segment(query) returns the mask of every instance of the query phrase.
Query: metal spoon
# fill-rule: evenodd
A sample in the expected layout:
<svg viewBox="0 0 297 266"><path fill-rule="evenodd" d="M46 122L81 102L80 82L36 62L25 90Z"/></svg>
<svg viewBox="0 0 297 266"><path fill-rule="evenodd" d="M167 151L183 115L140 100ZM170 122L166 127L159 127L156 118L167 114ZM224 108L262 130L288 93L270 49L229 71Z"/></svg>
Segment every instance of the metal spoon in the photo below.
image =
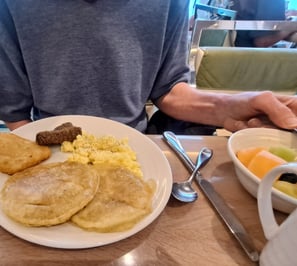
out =
<svg viewBox="0 0 297 266"><path fill-rule="evenodd" d="M180 183L175 182L173 183L172 192L171 194L177 199L180 201L185 202L191 202L195 201L198 197L198 196L197 192L193 189L192 185L192 181L197 174L200 169L207 163L212 156L212 150L211 150L207 148L203 148L198 155L196 165L192 173L189 178L185 181Z"/></svg>

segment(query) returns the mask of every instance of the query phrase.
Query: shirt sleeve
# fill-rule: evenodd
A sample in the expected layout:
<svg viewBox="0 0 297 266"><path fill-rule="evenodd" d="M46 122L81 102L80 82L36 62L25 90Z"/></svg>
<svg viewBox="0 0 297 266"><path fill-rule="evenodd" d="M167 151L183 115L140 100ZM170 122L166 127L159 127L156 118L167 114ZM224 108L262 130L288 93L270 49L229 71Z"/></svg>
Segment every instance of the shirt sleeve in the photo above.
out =
<svg viewBox="0 0 297 266"><path fill-rule="evenodd" d="M164 45L163 50L160 67L156 79L151 95L151 100L154 101L171 90L174 85L180 82L189 82L189 70L187 62L188 49L188 45L189 1L187 0L176 0L171 2L172 3L169 11L167 27L165 33Z"/></svg>
<svg viewBox="0 0 297 266"><path fill-rule="evenodd" d="M0 70L0 120L12 122L18 121L26 119L30 119L30 115L32 104L32 98L28 79L26 73L25 65L22 56L16 30L8 8L4 0L0 0Z"/></svg>

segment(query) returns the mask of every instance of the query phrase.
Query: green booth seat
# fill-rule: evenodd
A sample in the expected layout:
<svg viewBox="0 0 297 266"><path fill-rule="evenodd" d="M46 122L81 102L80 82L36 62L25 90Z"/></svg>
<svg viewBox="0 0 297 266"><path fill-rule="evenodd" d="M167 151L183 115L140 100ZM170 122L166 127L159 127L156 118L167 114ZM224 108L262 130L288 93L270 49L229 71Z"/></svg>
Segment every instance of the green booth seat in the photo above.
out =
<svg viewBox="0 0 297 266"><path fill-rule="evenodd" d="M198 47L195 63L196 79L196 87L205 88L209 88L217 90L234 90L238 91L257 90L267 90L296 93L297 89L297 49L287 48L252 48L230 47Z"/></svg>

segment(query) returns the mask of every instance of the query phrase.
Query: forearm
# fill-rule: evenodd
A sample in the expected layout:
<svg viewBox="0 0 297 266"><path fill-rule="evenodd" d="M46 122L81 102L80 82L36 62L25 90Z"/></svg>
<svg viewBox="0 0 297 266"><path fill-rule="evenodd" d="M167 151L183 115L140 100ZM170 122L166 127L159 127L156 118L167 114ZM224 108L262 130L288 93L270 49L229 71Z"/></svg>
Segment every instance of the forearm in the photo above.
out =
<svg viewBox="0 0 297 266"><path fill-rule="evenodd" d="M193 88L184 83L180 83L173 87L171 91L159 99L156 104L163 112L177 119L198 123L222 127L232 132L249 127L268 127L275 126L288 129L297 128L297 96L277 95L269 91L251 91L232 94L218 93L213 93Z"/></svg>
<svg viewBox="0 0 297 266"><path fill-rule="evenodd" d="M167 114L177 119L192 122L211 125L218 126L224 126L225 117L230 111L227 102L230 97L231 96L223 93L215 93L204 91L198 90L200 89L190 87L187 83L179 83L175 86L174 86L170 92L159 99L156 104L158 107L160 109Z"/></svg>
<svg viewBox="0 0 297 266"><path fill-rule="evenodd" d="M254 39L254 43L256 47L267 47L271 46L276 43L282 40L285 40L290 36L291 32L281 31L273 34L264 36L258 37Z"/></svg>
<svg viewBox="0 0 297 266"><path fill-rule="evenodd" d="M6 126L11 130L17 129L18 128L26 124L32 122L29 120L20 120L22 121L12 122L5 122Z"/></svg>

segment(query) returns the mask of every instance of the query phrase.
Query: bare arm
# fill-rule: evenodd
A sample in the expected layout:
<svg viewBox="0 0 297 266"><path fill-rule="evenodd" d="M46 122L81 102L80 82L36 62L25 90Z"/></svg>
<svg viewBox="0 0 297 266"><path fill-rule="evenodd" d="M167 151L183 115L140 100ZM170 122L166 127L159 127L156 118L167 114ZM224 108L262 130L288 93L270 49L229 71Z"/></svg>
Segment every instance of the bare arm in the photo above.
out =
<svg viewBox="0 0 297 266"><path fill-rule="evenodd" d="M254 43L256 47L267 47L271 46L276 43L282 40L287 40L292 33L293 32L281 31L270 35L258 37L254 39Z"/></svg>
<svg viewBox="0 0 297 266"><path fill-rule="evenodd" d="M160 98L156 104L164 112L177 119L198 123L213 125L226 128L227 130L234 131L248 127L274 126L291 129L297 127L297 97L291 96L276 95L269 91L255 92L245 92L236 94L214 93L209 92L190 87L185 83L179 83L173 87L169 93Z"/></svg>
<svg viewBox="0 0 297 266"><path fill-rule="evenodd" d="M11 122L5 122L6 126L11 130L13 130L26 124L32 122L29 120L21 120L23 121Z"/></svg>
<svg viewBox="0 0 297 266"><path fill-rule="evenodd" d="M180 83L175 86L172 89L169 93L160 98L156 104L162 111L173 117L177 119L200 123L205 124L210 124L218 126L222 126L223 122L217 115L218 113L218 106L224 106L225 99L229 96L222 94L221 97L217 97L215 93L203 92L189 86L185 83Z"/></svg>

